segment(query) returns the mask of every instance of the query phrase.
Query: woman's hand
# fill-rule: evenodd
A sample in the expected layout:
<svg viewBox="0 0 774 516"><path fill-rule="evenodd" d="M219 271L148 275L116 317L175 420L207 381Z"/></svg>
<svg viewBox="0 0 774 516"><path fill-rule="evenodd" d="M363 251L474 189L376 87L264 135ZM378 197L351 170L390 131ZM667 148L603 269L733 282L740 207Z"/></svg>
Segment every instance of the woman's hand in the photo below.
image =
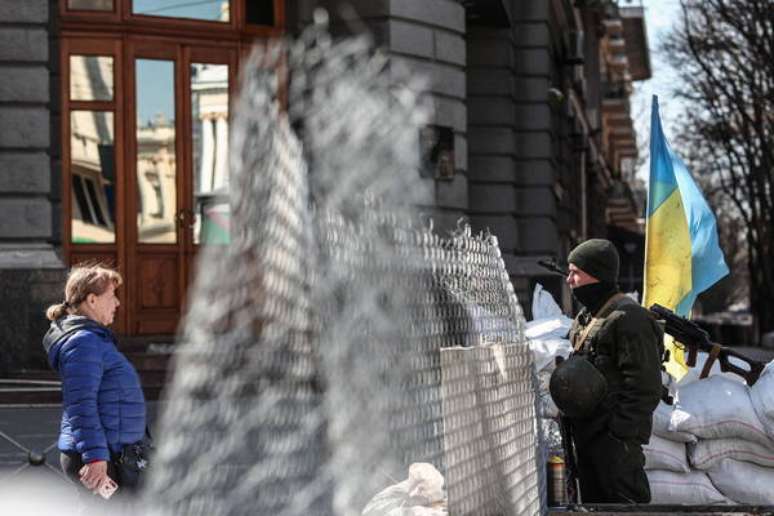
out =
<svg viewBox="0 0 774 516"><path fill-rule="evenodd" d="M104 481L107 476L107 461L97 461L84 465L79 472L81 483L88 489L93 491Z"/></svg>

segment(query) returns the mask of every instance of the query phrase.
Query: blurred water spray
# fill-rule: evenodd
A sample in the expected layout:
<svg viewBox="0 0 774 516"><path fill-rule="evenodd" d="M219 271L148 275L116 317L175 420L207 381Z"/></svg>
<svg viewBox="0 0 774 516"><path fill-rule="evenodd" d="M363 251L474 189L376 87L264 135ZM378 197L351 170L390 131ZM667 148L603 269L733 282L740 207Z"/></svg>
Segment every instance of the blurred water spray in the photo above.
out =
<svg viewBox="0 0 774 516"><path fill-rule="evenodd" d="M204 250L173 365L174 374L157 438L158 451L145 499L154 513L189 515L260 515L359 514L369 499L395 479L405 478L409 463L431 462L445 475L449 514L539 514L544 483L541 443L536 418L534 363L523 336L523 318L494 237L472 236L466 227L445 239L416 224L415 206L427 195L418 173L418 130L429 119L418 94L423 85L403 76L362 36L334 42L325 30L324 15L318 13L318 23L295 42L279 43L255 52L243 69L242 91L235 113L231 161L232 240L229 246ZM283 92L287 92L287 111L281 110ZM290 78L282 88L278 77Z"/></svg>

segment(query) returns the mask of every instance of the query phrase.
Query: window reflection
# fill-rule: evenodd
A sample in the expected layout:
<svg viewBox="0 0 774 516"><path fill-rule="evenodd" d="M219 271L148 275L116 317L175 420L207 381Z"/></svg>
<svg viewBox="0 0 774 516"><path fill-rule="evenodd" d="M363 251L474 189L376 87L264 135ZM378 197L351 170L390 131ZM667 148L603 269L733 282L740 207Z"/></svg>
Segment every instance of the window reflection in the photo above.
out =
<svg viewBox="0 0 774 516"><path fill-rule="evenodd" d="M113 11L113 0L68 0L68 9L73 10L83 10L106 11Z"/></svg>
<svg viewBox="0 0 774 516"><path fill-rule="evenodd" d="M224 243L228 241L229 232L228 175L229 103L228 84L228 65L200 64L194 63L191 67L191 88L194 194L194 243Z"/></svg>
<svg viewBox="0 0 774 516"><path fill-rule="evenodd" d="M176 180L174 74L174 61L138 59L136 65L137 118L137 216L138 238L141 243L175 243L177 238L176 227Z"/></svg>
<svg viewBox="0 0 774 516"><path fill-rule="evenodd" d="M114 82L113 77L113 58L109 56L96 56L70 55L70 100L97 101L109 101L113 99Z"/></svg>
<svg viewBox="0 0 774 516"><path fill-rule="evenodd" d="M72 216L71 225L72 243L115 243L115 180L114 153L114 120L112 112L83 111L72 111L70 115L71 122L70 147L72 180L71 193Z"/></svg>
<svg viewBox="0 0 774 516"><path fill-rule="evenodd" d="M132 12L136 14L165 17L187 18L191 19L224 22L230 21L230 0L208 0L188 1L188 2L177 0L133 0Z"/></svg>

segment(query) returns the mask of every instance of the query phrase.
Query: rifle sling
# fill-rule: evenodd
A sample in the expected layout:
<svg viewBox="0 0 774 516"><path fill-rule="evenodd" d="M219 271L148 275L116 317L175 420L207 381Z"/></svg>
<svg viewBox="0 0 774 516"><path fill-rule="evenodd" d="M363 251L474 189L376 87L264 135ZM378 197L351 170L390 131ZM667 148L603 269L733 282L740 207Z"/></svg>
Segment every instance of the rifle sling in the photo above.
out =
<svg viewBox="0 0 774 516"><path fill-rule="evenodd" d="M582 349L585 341L592 329L595 327L599 320L599 318L607 315L606 310L612 306L618 301L627 296L619 292L614 295L597 311L574 344L574 351L577 352Z"/></svg>
<svg viewBox="0 0 774 516"><path fill-rule="evenodd" d="M699 378L702 379L706 378L709 374L712 366L717 359L722 348L721 344L713 343L712 348L700 374Z"/></svg>

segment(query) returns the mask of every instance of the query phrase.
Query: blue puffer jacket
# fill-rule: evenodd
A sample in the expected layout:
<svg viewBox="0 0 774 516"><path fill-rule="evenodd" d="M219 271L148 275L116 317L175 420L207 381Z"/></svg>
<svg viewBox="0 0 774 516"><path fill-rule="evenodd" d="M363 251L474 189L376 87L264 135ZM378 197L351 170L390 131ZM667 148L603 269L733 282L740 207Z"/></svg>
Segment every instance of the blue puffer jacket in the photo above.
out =
<svg viewBox="0 0 774 516"><path fill-rule="evenodd" d="M110 454L120 452L124 445L140 441L145 434L146 422L146 410L144 397L137 372L124 355L117 350L113 333L107 328L88 318L79 316L67 316L53 322L43 341L50 365L58 371L62 380L63 412L58 446L61 451L77 451L84 462L110 459Z"/></svg>

